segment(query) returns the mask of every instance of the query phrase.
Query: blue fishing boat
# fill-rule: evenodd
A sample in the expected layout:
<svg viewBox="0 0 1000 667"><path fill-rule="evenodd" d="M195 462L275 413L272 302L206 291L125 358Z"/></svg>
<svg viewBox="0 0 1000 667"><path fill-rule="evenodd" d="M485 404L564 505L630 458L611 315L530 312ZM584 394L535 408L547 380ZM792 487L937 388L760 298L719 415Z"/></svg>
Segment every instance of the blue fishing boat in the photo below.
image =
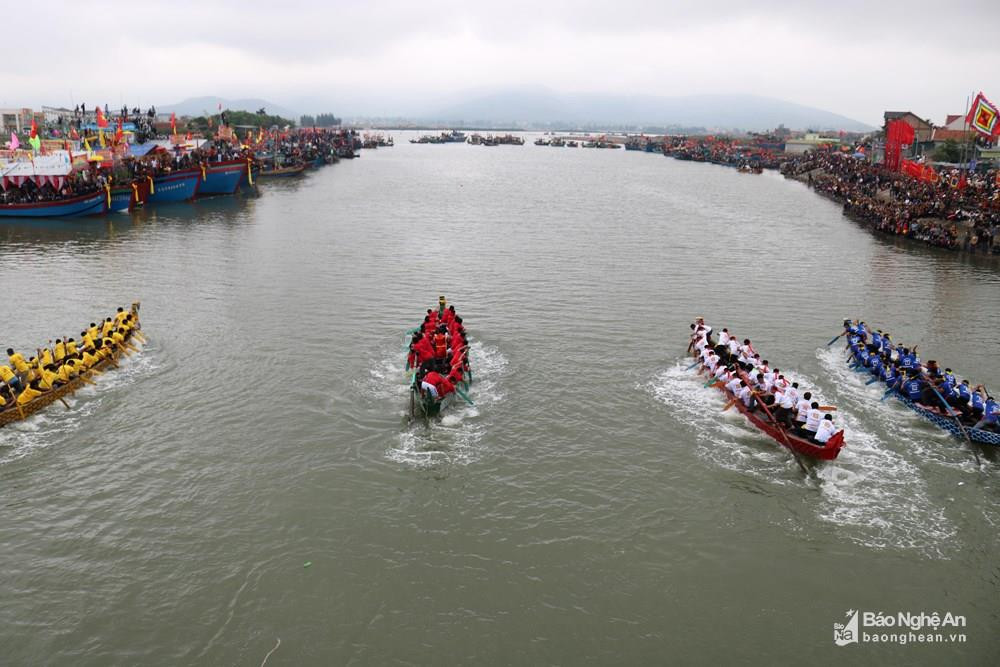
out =
<svg viewBox="0 0 1000 667"><path fill-rule="evenodd" d="M87 194L62 200L17 204L0 204L0 217L13 218L35 218L76 217L102 214L107 210L109 194L104 190Z"/></svg>
<svg viewBox="0 0 1000 667"><path fill-rule="evenodd" d="M234 194L246 174L247 162L243 159L221 162L211 163L206 163L202 183L198 186L197 195L205 195Z"/></svg>
<svg viewBox="0 0 1000 667"><path fill-rule="evenodd" d="M202 178L202 172L199 166L194 168L186 169L155 177L148 201L152 203L163 203L187 201L193 198L197 195Z"/></svg>

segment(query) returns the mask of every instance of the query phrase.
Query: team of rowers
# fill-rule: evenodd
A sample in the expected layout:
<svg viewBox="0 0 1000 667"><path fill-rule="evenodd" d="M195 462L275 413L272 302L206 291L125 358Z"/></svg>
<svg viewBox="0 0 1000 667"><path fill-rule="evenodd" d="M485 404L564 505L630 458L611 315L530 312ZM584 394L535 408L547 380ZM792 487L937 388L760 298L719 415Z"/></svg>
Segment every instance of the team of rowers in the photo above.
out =
<svg viewBox="0 0 1000 667"><path fill-rule="evenodd" d="M134 336L142 340L136 317L132 312L119 307L114 317L107 318L99 324L92 322L86 330L81 332L79 341L72 337L56 339L53 347L39 349L36 356L28 358L12 349L6 349L10 365L0 365L0 411L7 409L20 409L39 397L64 385L79 377L86 379L97 371L93 368L106 359L113 359L126 350L136 350L129 340Z"/></svg>
<svg viewBox="0 0 1000 667"><path fill-rule="evenodd" d="M449 394L455 392L458 384L462 382L466 374L471 374L468 354L469 346L462 318L457 315L453 305L446 306L445 297L439 297L439 310L429 309L420 327L414 332L409 347L406 369L415 369L415 386L420 387L422 396L426 391L434 400L441 400Z"/></svg>
<svg viewBox="0 0 1000 667"><path fill-rule="evenodd" d="M984 385L970 386L969 380L957 378L950 367L942 369L934 359L922 364L917 352L917 345L910 348L892 342L890 334L878 329L871 331L863 321L844 320L844 330L855 366L864 368L875 378L885 383L889 390L894 390L925 409L956 418L972 428L1000 432L1000 405L988 392Z"/></svg>
<svg viewBox="0 0 1000 667"><path fill-rule="evenodd" d="M838 433L829 406L820 406L809 391L801 392L798 382L791 381L782 374L779 368L772 368L753 347L749 338L741 342L724 327L716 341L712 339L713 331L700 316L691 326L691 346L704 369L716 379L711 386L722 384L734 401L740 401L749 413L761 409L770 420L793 435L823 447Z"/></svg>

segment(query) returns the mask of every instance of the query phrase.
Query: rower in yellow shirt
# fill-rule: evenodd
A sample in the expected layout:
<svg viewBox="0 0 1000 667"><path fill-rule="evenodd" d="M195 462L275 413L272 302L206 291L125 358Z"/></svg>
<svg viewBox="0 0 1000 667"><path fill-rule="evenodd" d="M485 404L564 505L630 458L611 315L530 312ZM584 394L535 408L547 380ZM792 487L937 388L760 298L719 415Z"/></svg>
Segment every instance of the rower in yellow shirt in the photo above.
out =
<svg viewBox="0 0 1000 667"><path fill-rule="evenodd" d="M117 310L114 321L116 325L120 325L120 323L130 314L125 311L123 307L118 307Z"/></svg>
<svg viewBox="0 0 1000 667"><path fill-rule="evenodd" d="M29 371L29 367L24 357L20 353L16 353L13 349L9 348L7 352L10 363L13 368L18 375L26 375Z"/></svg>
<svg viewBox="0 0 1000 667"><path fill-rule="evenodd" d="M109 316L102 325L101 330L101 336L106 337L110 332L114 330L114 325L111 318Z"/></svg>
<svg viewBox="0 0 1000 667"><path fill-rule="evenodd" d="M94 366L100 361L98 357L93 354L94 348L91 346L89 346L84 348L82 355L82 362L85 366L89 368Z"/></svg>
<svg viewBox="0 0 1000 667"><path fill-rule="evenodd" d="M66 350L66 354L71 357L76 355L78 351L78 347L76 341L72 337L67 340L65 344Z"/></svg>
<svg viewBox="0 0 1000 667"><path fill-rule="evenodd" d="M33 382L20 393L15 404L21 406L25 405L43 394L44 392L37 382Z"/></svg>
<svg viewBox="0 0 1000 667"><path fill-rule="evenodd" d="M53 389L60 380L59 376L52 370L54 368L50 365L46 365L40 372L40 379L38 383L41 388L46 390Z"/></svg>
<svg viewBox="0 0 1000 667"><path fill-rule="evenodd" d="M86 332L86 335L89 335L90 339L94 340L98 337L100 332L97 324L92 322Z"/></svg>
<svg viewBox="0 0 1000 667"><path fill-rule="evenodd" d="M76 374L73 370L73 366L69 363L65 363L60 366L57 373L59 380L64 383L68 383Z"/></svg>
<svg viewBox="0 0 1000 667"><path fill-rule="evenodd" d="M48 348L44 348L41 353L40 364L42 367L52 365L54 360L53 359L52 351Z"/></svg>
<svg viewBox="0 0 1000 667"><path fill-rule="evenodd" d="M6 365L0 365L0 379L15 391L20 387L21 383L20 379L18 377L10 367Z"/></svg>
<svg viewBox="0 0 1000 667"><path fill-rule="evenodd" d="M54 349L54 361L60 364L66 355L66 349L65 345L61 339L56 339Z"/></svg>

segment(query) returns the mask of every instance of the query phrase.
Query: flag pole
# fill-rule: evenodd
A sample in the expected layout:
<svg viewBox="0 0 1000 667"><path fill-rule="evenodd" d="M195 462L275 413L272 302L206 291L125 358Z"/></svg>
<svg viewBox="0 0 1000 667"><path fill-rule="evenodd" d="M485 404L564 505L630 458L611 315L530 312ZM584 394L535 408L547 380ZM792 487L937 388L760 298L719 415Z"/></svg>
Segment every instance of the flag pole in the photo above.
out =
<svg viewBox="0 0 1000 667"><path fill-rule="evenodd" d="M969 136L969 117L971 94L967 96L967 100L964 123L965 135L963 138L963 162L967 165L968 163L967 156Z"/></svg>

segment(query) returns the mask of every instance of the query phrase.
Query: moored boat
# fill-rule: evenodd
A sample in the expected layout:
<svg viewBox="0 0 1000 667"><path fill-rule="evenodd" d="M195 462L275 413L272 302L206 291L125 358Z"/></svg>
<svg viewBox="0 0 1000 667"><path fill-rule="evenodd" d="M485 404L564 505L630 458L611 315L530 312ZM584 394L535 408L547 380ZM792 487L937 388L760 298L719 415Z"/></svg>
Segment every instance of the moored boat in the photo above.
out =
<svg viewBox="0 0 1000 667"><path fill-rule="evenodd" d="M300 164L268 169L263 169L255 176L258 178L267 178L290 177L301 175L306 170L306 164L300 162Z"/></svg>
<svg viewBox="0 0 1000 667"><path fill-rule="evenodd" d="M147 201L151 203L163 203L187 201L193 199L198 193L202 178L202 172L200 167L194 167L164 174L154 178L149 197Z"/></svg>
<svg viewBox="0 0 1000 667"><path fill-rule="evenodd" d="M204 166L203 179L197 190L199 196L207 195L234 194L246 176L247 167L247 161L243 159L237 159L222 162L206 163Z"/></svg>
<svg viewBox="0 0 1000 667"><path fill-rule="evenodd" d="M112 187L110 191L110 200L108 207L108 212L131 211L144 205L148 198L150 191L150 179L138 178L126 184Z"/></svg>
<svg viewBox="0 0 1000 667"><path fill-rule="evenodd" d="M17 218L36 218L77 217L102 214L107 210L108 202L108 194L104 189L94 192L64 199L38 202L9 204L0 204L0 217Z"/></svg>

